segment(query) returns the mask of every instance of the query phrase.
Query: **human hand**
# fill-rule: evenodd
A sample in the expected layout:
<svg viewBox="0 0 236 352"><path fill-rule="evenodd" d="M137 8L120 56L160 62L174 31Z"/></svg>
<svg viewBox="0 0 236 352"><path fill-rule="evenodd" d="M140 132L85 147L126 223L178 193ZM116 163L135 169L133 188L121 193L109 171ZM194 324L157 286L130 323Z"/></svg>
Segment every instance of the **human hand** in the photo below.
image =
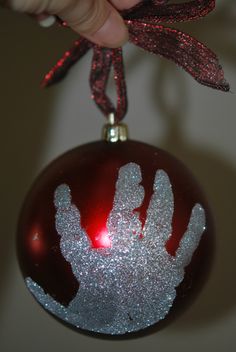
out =
<svg viewBox="0 0 236 352"><path fill-rule="evenodd" d="M67 23L70 28L91 41L99 45L113 48L118 47L125 43L128 39L128 32L122 18L119 14L117 10L122 10L130 8L140 2L140 0L85 0L14 0L8 0L7 5L12 9L21 12L30 14L44 20L50 19L55 15Z"/></svg>

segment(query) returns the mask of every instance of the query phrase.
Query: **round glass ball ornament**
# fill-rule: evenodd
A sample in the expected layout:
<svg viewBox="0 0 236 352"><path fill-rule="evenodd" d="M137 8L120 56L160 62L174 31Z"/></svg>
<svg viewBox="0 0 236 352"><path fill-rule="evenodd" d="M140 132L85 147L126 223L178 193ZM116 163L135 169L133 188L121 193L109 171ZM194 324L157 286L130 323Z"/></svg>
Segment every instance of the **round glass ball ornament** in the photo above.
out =
<svg viewBox="0 0 236 352"><path fill-rule="evenodd" d="M49 165L36 180L27 197L21 212L18 228L18 256L23 275L28 289L45 310L69 325L90 332L113 335L119 335L142 330L172 316L177 308L185 307L185 301L197 291L209 265L209 256L212 243L212 225L207 204L198 185L184 165L166 152L143 143L129 140L115 143L100 141L83 145L64 154Z"/></svg>

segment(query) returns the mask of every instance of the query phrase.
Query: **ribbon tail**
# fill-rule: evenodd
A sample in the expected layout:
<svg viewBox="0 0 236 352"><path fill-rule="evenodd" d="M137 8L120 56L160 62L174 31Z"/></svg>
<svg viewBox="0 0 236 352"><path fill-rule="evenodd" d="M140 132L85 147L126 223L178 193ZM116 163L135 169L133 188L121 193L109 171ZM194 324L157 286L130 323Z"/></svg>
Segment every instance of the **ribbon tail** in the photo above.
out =
<svg viewBox="0 0 236 352"><path fill-rule="evenodd" d="M145 2L141 5L134 8L133 11L124 14L125 19L129 20L133 20L155 24L163 22L170 23L190 21L202 18L209 14L215 7L215 0L195 0L187 2L172 4L167 4L167 1L161 1L156 0Z"/></svg>
<svg viewBox="0 0 236 352"><path fill-rule="evenodd" d="M178 30L161 26L154 26L138 22L133 22L128 25L130 33L130 41L136 45L152 53L160 55L174 62L180 66L201 84L223 91L229 91L230 87L224 77L224 73L216 55L203 44L198 41L194 38Z"/></svg>
<svg viewBox="0 0 236 352"><path fill-rule="evenodd" d="M62 80L67 74L70 69L78 60L84 56L91 47L92 45L89 41L81 37L80 39L76 40L72 48L65 52L63 56L57 63L45 76L42 82L42 87L48 87Z"/></svg>

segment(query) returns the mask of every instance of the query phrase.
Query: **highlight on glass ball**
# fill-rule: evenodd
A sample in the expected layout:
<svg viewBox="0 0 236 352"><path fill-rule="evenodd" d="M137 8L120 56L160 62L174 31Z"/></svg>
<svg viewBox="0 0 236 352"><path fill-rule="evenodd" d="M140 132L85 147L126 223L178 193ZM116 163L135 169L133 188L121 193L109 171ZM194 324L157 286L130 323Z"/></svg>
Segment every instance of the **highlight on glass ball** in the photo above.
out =
<svg viewBox="0 0 236 352"><path fill-rule="evenodd" d="M198 185L184 165L166 152L143 143L132 141L113 143L100 141L81 146L64 154L48 166L38 178L27 196L20 217L18 229L18 256L25 282L30 292L46 311L73 327L90 332L112 335L120 335L140 331L154 325L158 326L164 319L170 319L176 308L184 307L184 301L195 294L209 265L207 246L211 243L212 227L207 204Z"/></svg>

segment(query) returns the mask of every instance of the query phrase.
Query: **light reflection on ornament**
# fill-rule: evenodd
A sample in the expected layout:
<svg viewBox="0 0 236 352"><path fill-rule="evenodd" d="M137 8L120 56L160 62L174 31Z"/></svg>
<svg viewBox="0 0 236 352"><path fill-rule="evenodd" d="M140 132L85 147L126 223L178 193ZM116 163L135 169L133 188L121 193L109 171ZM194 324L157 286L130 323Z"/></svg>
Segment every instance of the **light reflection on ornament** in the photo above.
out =
<svg viewBox="0 0 236 352"><path fill-rule="evenodd" d="M45 249L44 242L42 239L42 237L38 226L33 227L33 228L29 237L29 246L31 250L34 255L41 255L44 251Z"/></svg>
<svg viewBox="0 0 236 352"><path fill-rule="evenodd" d="M93 247L98 248L110 248L111 246L111 241L109 237L108 232L106 228L103 228L99 234L95 237L95 244L97 244Z"/></svg>

